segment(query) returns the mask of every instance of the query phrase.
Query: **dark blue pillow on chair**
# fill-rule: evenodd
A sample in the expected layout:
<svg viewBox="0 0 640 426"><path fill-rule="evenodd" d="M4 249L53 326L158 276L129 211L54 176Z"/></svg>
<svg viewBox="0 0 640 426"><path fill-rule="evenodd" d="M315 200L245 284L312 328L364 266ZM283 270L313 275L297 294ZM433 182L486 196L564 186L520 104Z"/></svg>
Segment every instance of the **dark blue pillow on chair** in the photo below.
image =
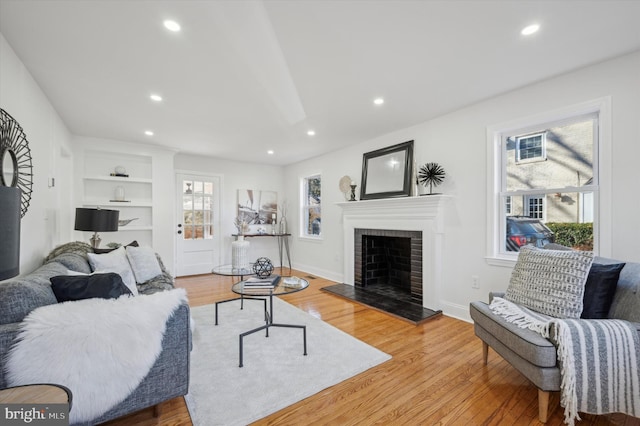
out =
<svg viewBox="0 0 640 426"><path fill-rule="evenodd" d="M587 280L585 284L585 290L583 300L583 311L580 318L587 319L606 319L614 297L620 273L626 263L612 264L603 264L593 263L589 272Z"/></svg>

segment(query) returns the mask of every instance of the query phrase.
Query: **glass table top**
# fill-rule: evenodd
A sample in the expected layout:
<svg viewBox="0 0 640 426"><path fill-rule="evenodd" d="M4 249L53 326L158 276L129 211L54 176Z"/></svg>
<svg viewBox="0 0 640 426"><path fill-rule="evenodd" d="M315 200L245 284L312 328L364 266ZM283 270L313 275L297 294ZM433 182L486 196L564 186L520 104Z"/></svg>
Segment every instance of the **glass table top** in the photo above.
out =
<svg viewBox="0 0 640 426"><path fill-rule="evenodd" d="M232 291L237 294L248 296L258 296L283 295L293 293L304 290L309 286L309 282L305 279L296 277L281 277L276 286L272 287L268 286L262 287L249 284L245 281L240 281L232 286Z"/></svg>
<svg viewBox="0 0 640 426"><path fill-rule="evenodd" d="M222 265L214 267L212 271L213 274L229 276L245 276L254 274L252 268L234 268L232 265L228 264L226 265Z"/></svg>

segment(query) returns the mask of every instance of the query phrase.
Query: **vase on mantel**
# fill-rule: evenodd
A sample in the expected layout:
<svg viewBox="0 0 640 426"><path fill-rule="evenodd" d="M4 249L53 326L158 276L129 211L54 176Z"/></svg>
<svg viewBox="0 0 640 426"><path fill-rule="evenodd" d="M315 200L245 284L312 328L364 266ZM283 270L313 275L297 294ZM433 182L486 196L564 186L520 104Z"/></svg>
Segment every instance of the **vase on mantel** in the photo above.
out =
<svg viewBox="0 0 640 426"><path fill-rule="evenodd" d="M238 235L237 240L231 243L232 247L232 269L239 269L248 268L249 266L248 254L250 243L244 239L244 235Z"/></svg>

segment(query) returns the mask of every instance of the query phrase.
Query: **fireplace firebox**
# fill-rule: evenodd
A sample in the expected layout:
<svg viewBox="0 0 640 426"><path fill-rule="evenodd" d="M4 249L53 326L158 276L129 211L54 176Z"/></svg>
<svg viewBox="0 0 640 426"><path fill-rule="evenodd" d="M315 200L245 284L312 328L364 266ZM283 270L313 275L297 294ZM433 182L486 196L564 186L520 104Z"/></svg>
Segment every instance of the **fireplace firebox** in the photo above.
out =
<svg viewBox="0 0 640 426"><path fill-rule="evenodd" d="M354 238L354 285L374 292L388 294L390 297L411 302L423 306L422 275L422 231L366 229L356 228Z"/></svg>

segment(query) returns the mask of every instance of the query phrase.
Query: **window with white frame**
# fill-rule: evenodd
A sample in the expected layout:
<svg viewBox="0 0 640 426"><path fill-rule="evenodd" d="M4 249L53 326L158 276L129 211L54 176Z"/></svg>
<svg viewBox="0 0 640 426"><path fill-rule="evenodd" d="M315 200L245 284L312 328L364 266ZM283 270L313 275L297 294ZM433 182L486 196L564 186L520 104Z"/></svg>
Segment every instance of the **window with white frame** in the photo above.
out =
<svg viewBox="0 0 640 426"><path fill-rule="evenodd" d="M530 195L525 197L525 206L526 208L525 215L531 218L540 219L544 221L545 218L544 213L544 204L545 196Z"/></svg>
<svg viewBox="0 0 640 426"><path fill-rule="evenodd" d="M546 143L545 133L538 133L538 134L519 136L515 138L516 142L516 162L543 160L545 159L545 141Z"/></svg>
<svg viewBox="0 0 640 426"><path fill-rule="evenodd" d="M300 219L301 228L300 232L303 237L319 238L321 235L321 176L318 174L302 178L301 184L301 221Z"/></svg>
<svg viewBox="0 0 640 426"><path fill-rule="evenodd" d="M587 107L581 106L560 111L557 115L545 114L545 119L520 120L516 123L488 129L488 140L494 155L489 160L489 164L494 170L491 191L496 204L490 208L488 235L489 258L512 258L509 252L518 251L522 245L529 244L540 247L551 241L584 250L593 250L597 249L598 210L595 204L599 198L599 188L598 163L601 103L595 101ZM578 234L582 237L579 241L571 239ZM574 233L566 230L580 229Z"/></svg>

